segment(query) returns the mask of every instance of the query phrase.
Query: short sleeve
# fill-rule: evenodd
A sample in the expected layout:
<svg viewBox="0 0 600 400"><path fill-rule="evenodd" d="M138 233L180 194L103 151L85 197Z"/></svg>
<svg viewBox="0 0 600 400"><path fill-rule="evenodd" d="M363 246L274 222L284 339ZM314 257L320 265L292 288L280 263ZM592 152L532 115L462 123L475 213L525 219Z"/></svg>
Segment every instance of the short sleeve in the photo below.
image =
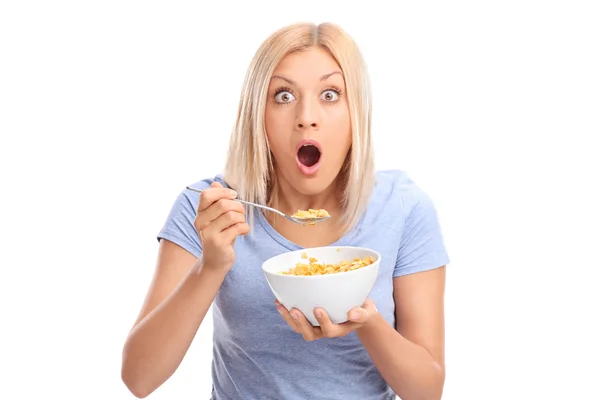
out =
<svg viewBox="0 0 600 400"><path fill-rule="evenodd" d="M446 249L438 217L437 211L430 197L422 191L419 191L416 202L409 213L405 221L393 276L396 277L424 271L437 268L448 264L450 260Z"/></svg>
<svg viewBox="0 0 600 400"><path fill-rule="evenodd" d="M166 239L178 245L186 250L196 257L200 257L202 250L199 238L194 225L199 199L199 193L187 190L184 190L179 194L174 203L162 228L157 236L157 240ZM203 181L191 186L195 188L202 189L209 187L210 183Z"/></svg>

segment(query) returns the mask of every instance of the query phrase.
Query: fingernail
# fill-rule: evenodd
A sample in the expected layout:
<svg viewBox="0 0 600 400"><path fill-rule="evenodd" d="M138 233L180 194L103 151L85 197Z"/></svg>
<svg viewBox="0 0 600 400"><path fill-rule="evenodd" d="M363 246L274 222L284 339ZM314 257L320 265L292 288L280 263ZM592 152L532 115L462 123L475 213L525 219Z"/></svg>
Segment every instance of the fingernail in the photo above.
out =
<svg viewBox="0 0 600 400"><path fill-rule="evenodd" d="M298 314L296 313L298 312L292 312L292 317L296 320L300 319L299 318Z"/></svg>
<svg viewBox="0 0 600 400"><path fill-rule="evenodd" d="M357 320L361 317L360 316L359 312L355 311L356 312L353 312L351 317L353 320Z"/></svg>
<svg viewBox="0 0 600 400"><path fill-rule="evenodd" d="M281 305L277 305L276 307L278 312L279 312L281 313L283 309L283 308Z"/></svg>
<svg viewBox="0 0 600 400"><path fill-rule="evenodd" d="M234 198L237 197L237 192L233 190L230 190L231 194Z"/></svg>
<svg viewBox="0 0 600 400"><path fill-rule="evenodd" d="M322 316L322 312L319 310L318 309L315 313L315 314L317 318L321 318Z"/></svg>

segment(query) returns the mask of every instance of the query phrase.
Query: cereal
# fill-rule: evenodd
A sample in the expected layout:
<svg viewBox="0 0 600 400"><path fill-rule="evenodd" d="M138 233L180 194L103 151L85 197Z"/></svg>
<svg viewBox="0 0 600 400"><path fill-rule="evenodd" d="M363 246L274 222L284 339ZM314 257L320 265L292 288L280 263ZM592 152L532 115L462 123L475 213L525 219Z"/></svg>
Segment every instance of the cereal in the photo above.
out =
<svg viewBox="0 0 600 400"><path fill-rule="evenodd" d="M303 219L318 218L329 217L330 215L326 210L322 209L310 209L308 210L296 210L298 211L291 216L294 218Z"/></svg>
<svg viewBox="0 0 600 400"><path fill-rule="evenodd" d="M375 262L375 258L371 256L361 258L356 258L351 261L346 260L342 261L338 264L327 264L319 262L318 260L312 257L308 258L309 263L308 264L300 262L296 264L296 266L280 273L286 275L305 276L324 275L356 270L372 264ZM305 258L306 253L302 253L302 258Z"/></svg>

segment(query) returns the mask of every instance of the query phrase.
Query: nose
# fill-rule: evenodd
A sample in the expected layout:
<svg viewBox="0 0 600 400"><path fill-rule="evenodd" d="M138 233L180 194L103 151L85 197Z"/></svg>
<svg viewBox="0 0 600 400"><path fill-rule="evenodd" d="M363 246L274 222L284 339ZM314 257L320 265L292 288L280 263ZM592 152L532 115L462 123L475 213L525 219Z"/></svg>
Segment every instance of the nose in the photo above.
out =
<svg viewBox="0 0 600 400"><path fill-rule="evenodd" d="M296 120L296 125L298 129L302 129L310 127L313 128L318 128L320 124L318 120L318 107L319 106L308 100L304 100L306 101L301 102Z"/></svg>
<svg viewBox="0 0 600 400"><path fill-rule="evenodd" d="M318 127L317 126L317 124L318 123L314 122L307 125L305 126L310 126L314 128ZM297 127L300 129L304 128L305 125L301 123L299 123L298 122Z"/></svg>

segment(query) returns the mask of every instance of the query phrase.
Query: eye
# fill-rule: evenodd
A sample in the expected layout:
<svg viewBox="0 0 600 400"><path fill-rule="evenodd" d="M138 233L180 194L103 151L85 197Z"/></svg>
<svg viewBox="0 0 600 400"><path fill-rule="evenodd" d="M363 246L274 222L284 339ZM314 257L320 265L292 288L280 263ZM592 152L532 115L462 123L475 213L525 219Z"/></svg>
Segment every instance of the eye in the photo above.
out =
<svg viewBox="0 0 600 400"><path fill-rule="evenodd" d="M295 100L295 98L291 92L285 90L277 93L275 97L275 101L279 103L288 103L294 100Z"/></svg>
<svg viewBox="0 0 600 400"><path fill-rule="evenodd" d="M339 94L337 91L333 90L327 90L323 92L321 96L322 99L328 102L333 102L338 100L339 98Z"/></svg>

